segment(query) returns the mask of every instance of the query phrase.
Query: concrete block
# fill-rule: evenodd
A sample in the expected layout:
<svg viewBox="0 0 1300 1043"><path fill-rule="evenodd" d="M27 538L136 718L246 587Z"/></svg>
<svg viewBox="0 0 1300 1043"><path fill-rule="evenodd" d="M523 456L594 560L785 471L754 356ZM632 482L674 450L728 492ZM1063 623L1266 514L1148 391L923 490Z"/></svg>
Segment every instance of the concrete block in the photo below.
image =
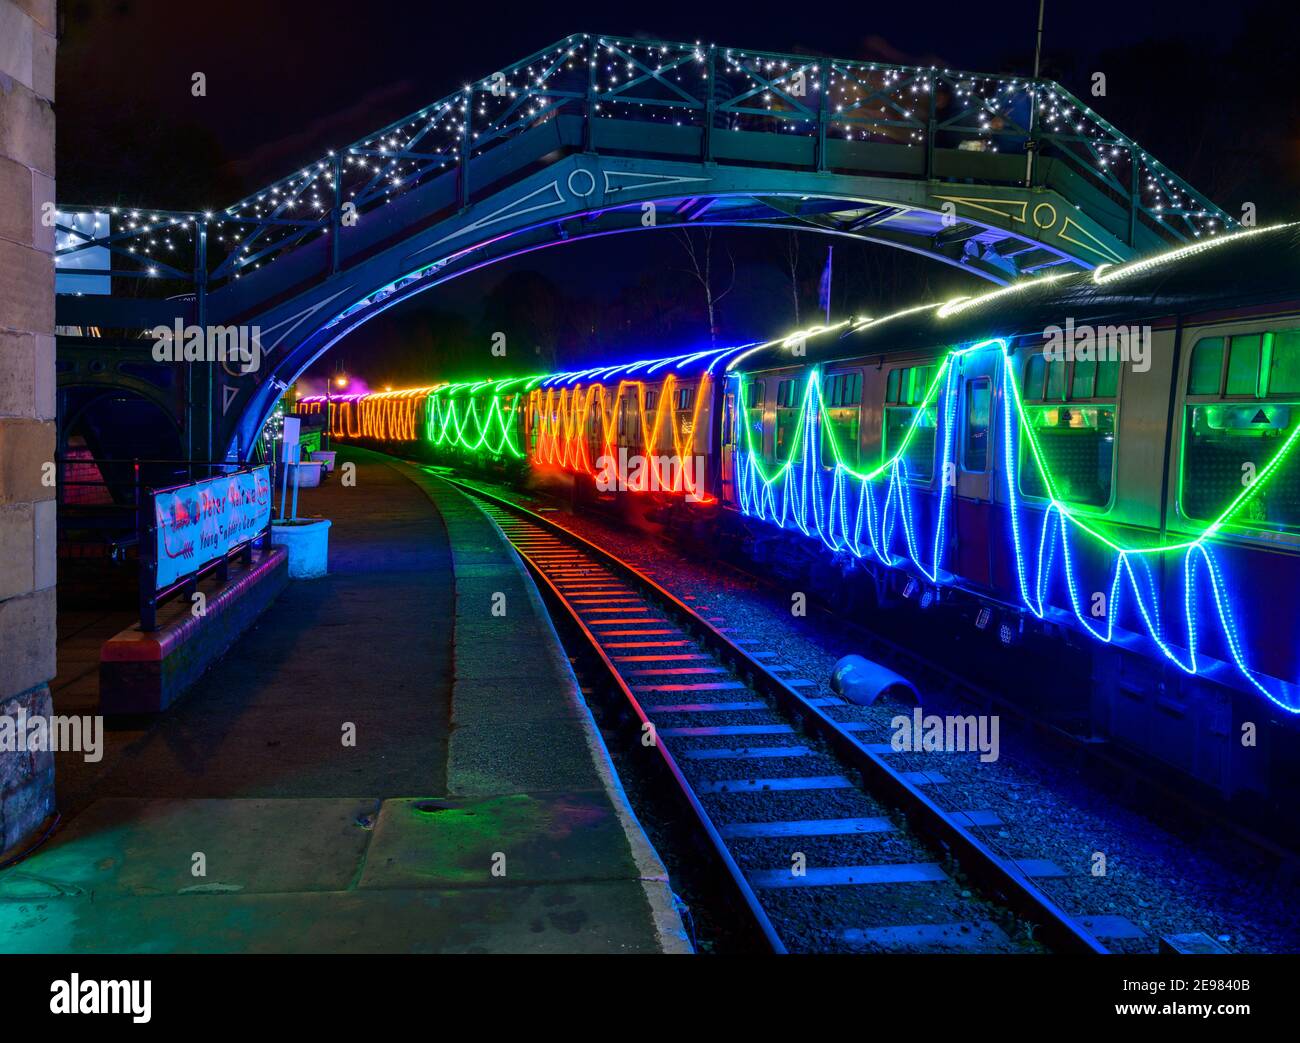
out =
<svg viewBox="0 0 1300 1043"><path fill-rule="evenodd" d="M29 88L33 88L33 38L35 27L32 19L24 10L12 4L0 2L0 73L10 77Z"/></svg>
<svg viewBox="0 0 1300 1043"><path fill-rule="evenodd" d="M33 755L30 751L0 751L0 795L15 790L29 781L34 770Z"/></svg>
<svg viewBox="0 0 1300 1043"><path fill-rule="evenodd" d="M54 498L56 491L53 486L44 484L44 477L48 472L46 465L54 461L55 447L55 426L53 422L22 419L0 419L0 506L17 502L29 503Z"/></svg>
<svg viewBox="0 0 1300 1043"><path fill-rule="evenodd" d="M46 223L45 215L48 211L45 204L55 203L55 178L35 170L30 172L32 232L31 233L31 245L36 249L53 254L56 243L53 223Z"/></svg>
<svg viewBox="0 0 1300 1043"><path fill-rule="evenodd" d="M657 937L645 927L651 915L640 880L523 887L321 892L276 895L162 896L144 899L62 895L41 881L20 875L11 887L27 886L30 899L0 901L0 952L62 952L75 947L78 953L238 952L243 953L585 953L600 954L662 951Z"/></svg>
<svg viewBox="0 0 1300 1043"><path fill-rule="evenodd" d="M54 322L54 264L52 255L0 238L0 314L3 325L6 329L52 334Z"/></svg>
<svg viewBox="0 0 1300 1043"><path fill-rule="evenodd" d="M384 800L358 887L365 888L516 885L566 881L634 879L639 875L617 816L604 791L516 794L465 799L447 798Z"/></svg>
<svg viewBox="0 0 1300 1043"><path fill-rule="evenodd" d="M38 28L33 32L32 45L32 88L39 97L55 101L55 70L56 38L53 33Z"/></svg>
<svg viewBox="0 0 1300 1043"><path fill-rule="evenodd" d="M23 871L56 885L62 893L92 893L98 897L180 895L208 897L236 894L338 891L348 888L360 872L372 834L361 822L373 817L380 807L377 798L330 798L276 799L99 799L78 815L53 840L23 864ZM193 855L200 851L204 856L206 876L193 876Z"/></svg>
<svg viewBox="0 0 1300 1043"><path fill-rule="evenodd" d="M1190 954L1215 955L1227 955L1230 951L1213 938L1203 932L1190 932L1188 933L1160 936L1158 950L1161 955L1186 955Z"/></svg>
<svg viewBox="0 0 1300 1043"><path fill-rule="evenodd" d="M222 587L213 576L199 585L207 597L207 612L198 618L190 612L190 602L182 597L172 599L158 610L158 631L143 633L138 624L121 631L102 646L100 658L100 710L105 716L161 712L190 688L239 638L285 589L289 582L288 557L283 548L273 548L268 552L256 551L252 565L232 564L229 581Z"/></svg>
<svg viewBox="0 0 1300 1043"><path fill-rule="evenodd" d="M33 506L34 574L33 590L39 591L54 587L57 579L57 502L52 499L37 502Z"/></svg>
<svg viewBox="0 0 1300 1043"><path fill-rule="evenodd" d="M13 716L23 707L29 715L49 716L52 712L52 697L47 685L41 684L9 696L0 698L0 714Z"/></svg>
<svg viewBox="0 0 1300 1043"><path fill-rule="evenodd" d="M29 593L34 589L35 561L35 546L33 526L33 513L31 504L15 504L0 508L0 601Z"/></svg>
<svg viewBox="0 0 1300 1043"><path fill-rule="evenodd" d="M33 753L25 751L0 751L0 796L15 791L29 781L33 770Z"/></svg>
<svg viewBox="0 0 1300 1043"><path fill-rule="evenodd" d="M0 797L0 828L3 832L3 838L0 842L0 853L16 847L40 827L41 823L54 811L55 802L52 767L47 778L33 778L28 784Z"/></svg>
<svg viewBox="0 0 1300 1043"><path fill-rule="evenodd" d="M30 418L34 416L35 388L35 353L36 345L34 335L0 330L0 417L15 417Z"/></svg>
<svg viewBox="0 0 1300 1043"><path fill-rule="evenodd" d="M55 169L54 151L55 131L54 113L50 101L40 98L31 87L14 78L6 81L0 81L0 155L5 155L25 165L53 176Z"/></svg>
<svg viewBox="0 0 1300 1043"><path fill-rule="evenodd" d="M33 245L32 209L33 205L33 176L28 167L0 155L0 237L24 245Z"/></svg>
<svg viewBox="0 0 1300 1043"><path fill-rule="evenodd" d="M56 399L57 377L55 361L56 355L56 337L51 334L37 333L34 338L33 415L36 419L51 420L56 419Z"/></svg>
<svg viewBox="0 0 1300 1043"><path fill-rule="evenodd" d="M28 14L39 27L50 33L54 33L57 29L56 12L56 0L13 0L16 6Z"/></svg>
<svg viewBox="0 0 1300 1043"><path fill-rule="evenodd" d="M4 655L4 669L0 670L0 699L46 683L56 674L55 592L53 588L0 602L0 647Z"/></svg>
<svg viewBox="0 0 1300 1043"><path fill-rule="evenodd" d="M593 764L581 722L576 719L505 722L498 719L463 724L457 721L451 736L447 776L449 792L459 795L478 795L549 790L589 786L593 776Z"/></svg>
<svg viewBox="0 0 1300 1043"><path fill-rule="evenodd" d="M38 752L0 752L0 854L17 846L52 813L54 805L54 768L53 755L46 751ZM48 716L53 712L50 694L46 685L40 685L0 702L0 715L14 717L24 710L28 716Z"/></svg>

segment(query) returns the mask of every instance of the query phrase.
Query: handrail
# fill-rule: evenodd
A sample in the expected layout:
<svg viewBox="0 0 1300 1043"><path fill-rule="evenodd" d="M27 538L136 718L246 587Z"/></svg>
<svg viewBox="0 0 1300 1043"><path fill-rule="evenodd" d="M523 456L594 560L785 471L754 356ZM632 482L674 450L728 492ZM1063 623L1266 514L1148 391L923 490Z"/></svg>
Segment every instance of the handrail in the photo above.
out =
<svg viewBox="0 0 1300 1043"><path fill-rule="evenodd" d="M732 129L796 132L817 137L817 169L825 169L824 144L829 131L851 139L872 129L878 144L924 148L932 156L936 140L956 136L996 150L999 139L1013 148L1048 149L1079 175L1127 204L1131 231L1141 217L1168 239L1187 240L1207 231L1227 230L1236 222L1179 176L1054 80L952 69L590 34L571 34L279 179L225 208L209 211L60 205L56 221L59 259L96 247L110 252L109 268L64 268L69 274L126 276L170 283L188 276L176 260L177 240L187 240L195 255L190 280L202 291L290 253L318 235L332 234L331 271L339 267L339 233L347 207L363 213L439 176L456 173L461 207L469 202L469 163L502 142L551 119L570 115L589 125L601 119L677 123L704 128L706 139L722 120ZM846 104L813 103L813 92L831 89L832 81L841 94L853 92ZM119 228L101 235L82 216L116 214ZM1034 105L1045 110L1033 127L1015 120L1012 110ZM956 110L945 120L935 111L942 96Z"/></svg>

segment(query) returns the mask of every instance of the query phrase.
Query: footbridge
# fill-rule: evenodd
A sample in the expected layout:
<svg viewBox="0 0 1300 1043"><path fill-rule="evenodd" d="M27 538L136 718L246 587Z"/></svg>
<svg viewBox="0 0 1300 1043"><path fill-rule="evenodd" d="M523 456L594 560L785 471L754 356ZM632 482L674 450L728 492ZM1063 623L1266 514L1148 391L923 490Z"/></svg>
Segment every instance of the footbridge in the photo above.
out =
<svg viewBox="0 0 1300 1043"><path fill-rule="evenodd" d="M917 253L1001 283L1040 272L1085 269L1226 231L1233 220L1079 99L1051 80L578 33L476 81L351 145L338 149L222 210L175 212L61 204L57 211L61 417L85 416L98 396L130 392L166 414L184 453L206 459L246 456L280 394L310 363L356 327L400 300L501 259L587 237L700 226L783 228L863 240ZM157 363L146 330L181 325L259 328L262 351L257 366Z"/></svg>

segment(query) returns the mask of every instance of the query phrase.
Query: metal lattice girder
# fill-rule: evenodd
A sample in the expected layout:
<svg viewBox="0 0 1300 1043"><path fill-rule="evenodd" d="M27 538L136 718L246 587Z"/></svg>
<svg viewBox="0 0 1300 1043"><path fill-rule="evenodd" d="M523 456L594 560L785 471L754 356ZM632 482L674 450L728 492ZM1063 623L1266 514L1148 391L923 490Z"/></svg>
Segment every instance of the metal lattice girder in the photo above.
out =
<svg viewBox="0 0 1300 1043"><path fill-rule="evenodd" d="M645 206L657 207L656 228L680 223L803 229L893 245L1001 282L1048 267L1089 267L1231 228L1232 219L1053 81L689 44L576 34L488 75L219 211L180 212L60 207L56 256L61 272L146 281L123 297L60 296L59 323L146 327L163 315L195 322L253 323L261 328L271 364L265 373L221 379L208 398L210 450L247 441L276 390L346 331L406 296L501 257L575 238L641 229ZM1026 149L1035 152L1034 185L1024 185Z"/></svg>
<svg viewBox="0 0 1300 1043"><path fill-rule="evenodd" d="M990 151L1023 152L1031 105L1040 111L1035 137L1043 155L1056 156L1092 183L1126 202L1161 238L1179 241L1230 227L1230 218L1080 101L1052 81L690 44L575 34L486 77L217 212L164 213L65 206L64 211L109 213L116 226L110 235L88 237L60 222L60 259L103 245L128 263L110 273L159 280L160 284L191 278L198 264L177 260L185 245L193 249L200 228L210 231L203 281L210 287L241 276L340 226L340 209L349 204L361 215L448 171L458 169L543 122L564 116L635 123L666 122L703 129L796 135L888 143L907 148L945 148L944 137L964 139ZM170 249L157 246L154 215L175 241ZM172 285L160 285L159 294L176 292ZM110 269L83 269L88 273L109 274ZM940 111L946 97L952 111Z"/></svg>

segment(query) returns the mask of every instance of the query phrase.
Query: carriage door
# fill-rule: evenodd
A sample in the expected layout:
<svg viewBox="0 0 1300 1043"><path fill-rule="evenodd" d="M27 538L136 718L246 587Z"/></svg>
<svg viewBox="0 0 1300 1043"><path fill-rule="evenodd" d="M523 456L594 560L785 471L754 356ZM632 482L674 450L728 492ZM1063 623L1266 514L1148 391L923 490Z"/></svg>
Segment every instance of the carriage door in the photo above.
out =
<svg viewBox="0 0 1300 1043"><path fill-rule="evenodd" d="M712 444L720 447L721 464L719 470L720 485L716 491L722 501L728 503L736 502L733 473L737 431L736 410L737 406L735 381L727 381L723 395L721 415L714 426L714 432L718 437L712 438Z"/></svg>
<svg viewBox="0 0 1300 1043"><path fill-rule="evenodd" d="M987 587L992 585L991 566L991 544L994 534L994 472L998 463L997 442L1001 352L991 349L960 356L958 399L955 421L954 458L956 488L953 519L954 552L950 560L952 569L968 583Z"/></svg>

